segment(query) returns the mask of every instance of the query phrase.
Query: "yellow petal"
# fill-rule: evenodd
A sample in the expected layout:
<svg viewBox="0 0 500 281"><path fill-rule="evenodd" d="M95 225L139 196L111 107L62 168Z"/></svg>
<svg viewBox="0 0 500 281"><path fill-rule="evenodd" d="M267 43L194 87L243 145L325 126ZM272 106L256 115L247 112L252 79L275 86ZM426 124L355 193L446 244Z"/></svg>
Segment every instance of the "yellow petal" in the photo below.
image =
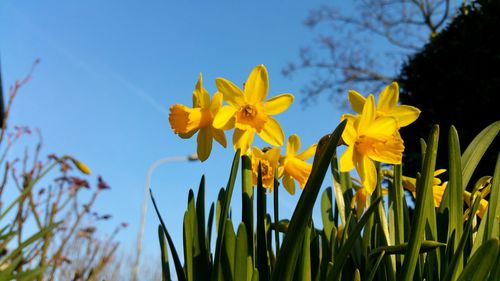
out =
<svg viewBox="0 0 500 281"><path fill-rule="evenodd" d="M318 144L314 144L310 146L305 150L301 153L297 154L295 157L301 160L306 160L312 157L316 153L317 145Z"/></svg>
<svg viewBox="0 0 500 281"><path fill-rule="evenodd" d="M282 180L283 185L288 192L289 194L294 195L295 193L295 183L293 179L288 175L285 174Z"/></svg>
<svg viewBox="0 0 500 281"><path fill-rule="evenodd" d="M380 94L378 103L377 110L385 113L389 113L394 107L396 107L399 97L399 87L397 83L396 82L392 82L389 86L385 87Z"/></svg>
<svg viewBox="0 0 500 281"><path fill-rule="evenodd" d="M348 94L348 98L352 108L356 113L361 114L363 110L363 107L366 101L366 99L359 93L353 90L349 90Z"/></svg>
<svg viewBox="0 0 500 281"><path fill-rule="evenodd" d="M345 118L348 120L346 125L342 134L342 138L345 144L346 143L348 145L354 145L355 142L358 136L355 125L355 119L349 118Z"/></svg>
<svg viewBox="0 0 500 281"><path fill-rule="evenodd" d="M268 160L272 165L274 167L276 167L278 164L279 159L280 155L280 148L276 147L269 149L265 152L264 158Z"/></svg>
<svg viewBox="0 0 500 281"><path fill-rule="evenodd" d="M205 127L209 125L212 121L212 116L208 109L194 108L189 108L180 104L176 104L170 107L169 120L171 127L176 134L182 133L183 134L189 133L190 131Z"/></svg>
<svg viewBox="0 0 500 281"><path fill-rule="evenodd" d="M286 148L286 155L295 155L298 150L299 150L301 145L300 140L300 139L297 134L293 134L288 138Z"/></svg>
<svg viewBox="0 0 500 281"><path fill-rule="evenodd" d="M223 94L219 92L216 92L212 98L212 100L210 104L210 110L212 114L213 115L215 116L222 106Z"/></svg>
<svg viewBox="0 0 500 281"><path fill-rule="evenodd" d="M372 160L367 157L362 157L358 160L359 162L357 168L358 173L360 176L363 187L367 189L365 190L371 195L375 189L377 181L377 175L375 165Z"/></svg>
<svg viewBox="0 0 500 281"><path fill-rule="evenodd" d="M371 123L372 124L363 131L363 135L364 135L379 139L382 138L386 138L390 137L396 132L397 128L397 120L391 117L379 117Z"/></svg>
<svg viewBox="0 0 500 281"><path fill-rule="evenodd" d="M280 113L286 110L292 103L294 99L294 96L290 94L282 94L277 96L276 96L268 100L264 103L264 109L266 113L267 114L271 115L275 115Z"/></svg>
<svg viewBox="0 0 500 281"><path fill-rule="evenodd" d="M417 108L412 106L402 105L401 105L392 109L389 114L397 119L398 125L400 127L404 127L412 123L418 118L421 111Z"/></svg>
<svg viewBox="0 0 500 281"><path fill-rule="evenodd" d="M202 75L200 72L198 81L196 85L195 90L193 93L193 107L197 107L206 108L210 106L210 98L208 93L204 87L203 88L202 79Z"/></svg>
<svg viewBox="0 0 500 281"><path fill-rule="evenodd" d="M239 147L241 150L241 154L247 154L251 144L252 144L254 136L254 132L250 130L244 130L236 129L234 130L233 139L233 146L236 151Z"/></svg>
<svg viewBox="0 0 500 281"><path fill-rule="evenodd" d="M389 164L400 164L402 159L402 155L404 150L403 140L398 136L393 136L382 142L375 142L372 146L373 149L365 154L372 159L372 160Z"/></svg>
<svg viewBox="0 0 500 281"><path fill-rule="evenodd" d="M264 126L262 130L258 135L265 141L273 146L279 146L283 145L284 139L284 134L282 129L279 123L273 118L269 116L267 121Z"/></svg>
<svg viewBox="0 0 500 281"><path fill-rule="evenodd" d="M287 174L299 182L301 188L303 189L308 179L312 169L312 164L306 162L293 157L290 157L287 161L285 167L285 174Z"/></svg>
<svg viewBox="0 0 500 281"><path fill-rule="evenodd" d="M201 161L205 161L209 156L211 152L212 146L212 139L211 130L204 128L205 129L201 129L198 135L197 140L197 151L198 157Z"/></svg>
<svg viewBox="0 0 500 281"><path fill-rule="evenodd" d="M237 110L235 107L229 106L223 106L217 113L213 121L213 127L219 129L225 128L227 124L231 122L233 120Z"/></svg>
<svg viewBox="0 0 500 281"><path fill-rule="evenodd" d="M240 88L230 81L223 78L217 78L216 81L216 85L218 89L218 91L222 93L223 95L223 99L229 104L235 107L239 107L244 104L245 104L245 98L244 98L242 90Z"/></svg>
<svg viewBox="0 0 500 281"><path fill-rule="evenodd" d="M374 104L374 98L372 94L370 94L367 99L366 103L364 105L362 113L359 118L359 122L357 130L358 134L358 135L362 135L366 131L369 129L373 121L375 120L376 112Z"/></svg>
<svg viewBox="0 0 500 281"><path fill-rule="evenodd" d="M264 65L257 65L252 71L247 79L244 87L244 91L245 99L248 103L253 104L263 101L266 97L268 93L268 75L267 70Z"/></svg>
<svg viewBox="0 0 500 281"><path fill-rule="evenodd" d="M433 195L434 199L435 207L439 207L446 188L447 187L447 183L446 181L443 185L439 185L433 186Z"/></svg>
<svg viewBox="0 0 500 281"><path fill-rule="evenodd" d="M355 165L353 157L354 150L353 146L348 146L346 150L342 155L340 158L340 171L343 172L347 172L351 170L355 167Z"/></svg>
<svg viewBox="0 0 500 281"><path fill-rule="evenodd" d="M212 134L215 140L225 148L227 147L227 142L226 137L223 130L217 129L216 129L212 127L211 130L212 130Z"/></svg>

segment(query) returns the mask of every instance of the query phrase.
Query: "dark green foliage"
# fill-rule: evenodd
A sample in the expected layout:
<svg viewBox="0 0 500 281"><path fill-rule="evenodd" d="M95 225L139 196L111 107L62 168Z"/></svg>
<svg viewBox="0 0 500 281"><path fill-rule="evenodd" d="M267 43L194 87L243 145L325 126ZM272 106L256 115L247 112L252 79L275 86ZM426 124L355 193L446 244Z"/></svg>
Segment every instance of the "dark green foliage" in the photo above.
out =
<svg viewBox="0 0 500 281"><path fill-rule="evenodd" d="M494 0L480 0L462 9L449 26L437 35L418 53L411 57L403 67L398 79L401 89L400 101L404 104L415 106L423 111L418 120L408 128L402 128L401 133L405 142L405 150L406 156L403 174L413 176L420 168L420 151L418 139L423 138L433 124L438 124L443 128L448 128L452 125L456 126L461 143L468 144L479 131L488 125L500 119L500 58L500 1ZM480 176L492 174L496 159L496 152L500 146L498 138L490 149L492 153L488 152L478 169L481 173L474 176L475 180ZM437 159L437 168L447 168L447 155L446 150L441 150ZM446 144L446 134L442 134L440 138L440 144Z"/></svg>

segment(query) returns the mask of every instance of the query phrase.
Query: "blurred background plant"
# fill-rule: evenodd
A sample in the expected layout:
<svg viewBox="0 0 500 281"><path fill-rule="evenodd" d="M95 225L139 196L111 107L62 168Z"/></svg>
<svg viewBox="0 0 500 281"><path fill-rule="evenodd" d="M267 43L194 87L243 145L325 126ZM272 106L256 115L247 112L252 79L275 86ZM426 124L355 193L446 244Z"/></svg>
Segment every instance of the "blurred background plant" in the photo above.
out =
<svg viewBox="0 0 500 281"><path fill-rule="evenodd" d="M38 59L26 77L15 82L6 95L8 101L3 105L3 89L0 78L2 128L0 134L0 146L1 152L0 165L2 172L0 183L0 280L101 280L105 272L111 276L114 272L109 268L116 263L115 256L119 244L115 240L116 234L128 225L124 223L118 225L113 233L105 236L97 230L99 222L110 223L111 215L98 213L93 207L100 194L111 188L100 176L95 179L90 178L91 170L82 162L69 155L59 156L53 155L43 156L43 142L40 132L24 126L14 126L9 123L9 114L15 99L21 89L30 79L35 66L39 63ZM89 180L97 180L95 185L90 184ZM34 142L30 139L33 135L37 138ZM19 148L23 143L26 144L25 149Z"/></svg>

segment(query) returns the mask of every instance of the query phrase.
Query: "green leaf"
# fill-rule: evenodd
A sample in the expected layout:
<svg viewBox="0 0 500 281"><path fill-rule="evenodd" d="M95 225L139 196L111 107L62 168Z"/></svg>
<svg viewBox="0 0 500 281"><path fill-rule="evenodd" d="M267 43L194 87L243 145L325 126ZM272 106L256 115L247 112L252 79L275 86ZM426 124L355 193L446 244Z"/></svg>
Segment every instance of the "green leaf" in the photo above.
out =
<svg viewBox="0 0 500 281"><path fill-rule="evenodd" d="M266 190L263 186L262 179L261 167L261 163L259 163L258 172L256 192L257 192L257 247L256 260L257 268L259 271L259 279L265 281L269 280L271 272L268 254L268 246L266 238L265 222L266 212Z"/></svg>
<svg viewBox="0 0 500 281"><path fill-rule="evenodd" d="M427 220L426 213L426 207L427 207L425 199L428 198L428 194L430 193L432 198L433 178L435 167L439 134L439 127L435 124L431 131L426 151L422 170L423 172L421 180L417 180L417 196L414 221L410 236L407 250L401 272L398 277L397 280L409 281L413 279L416 267L422 240Z"/></svg>
<svg viewBox="0 0 500 281"><path fill-rule="evenodd" d="M329 242L330 240L331 230L333 229L334 225L333 214L332 195L332 191L331 187L329 187L323 192L321 200L321 214L324 230L324 232Z"/></svg>
<svg viewBox="0 0 500 281"><path fill-rule="evenodd" d="M339 280L341 275L342 269L347 260L348 256L349 255L363 228L370 218L378 208L378 205L382 199L382 197L380 197L374 200L373 200L370 206L365 213L360 219L358 223L357 223L347 239L347 240L343 245L339 252L335 257L332 270L328 273L327 280ZM348 230L344 229L344 234Z"/></svg>
<svg viewBox="0 0 500 281"><path fill-rule="evenodd" d="M382 252L383 252L387 255L398 255L403 254L407 251L408 243L403 243L399 245L388 246L384 246L378 247L370 252L370 256L378 254ZM443 247L447 245L446 243L440 243L442 242L423 240L425 241L422 241L421 247L419 252L420 254L428 252L435 249L439 247Z"/></svg>
<svg viewBox="0 0 500 281"><path fill-rule="evenodd" d="M199 280L199 277L204 277L209 276L210 256L209 257L210 249L207 243L205 225L205 176L203 175L201 179L197 195L196 204L196 211L197 233L197 245L199 252L199 256L195 256L195 266L197 267L195 279Z"/></svg>
<svg viewBox="0 0 500 281"><path fill-rule="evenodd" d="M222 253L222 247L227 219L231 201L233 191L239 164L240 154L240 149L238 149L235 154L232 165L230 175L228 181L224 194L224 201L221 207L221 211L219 220L218 224L216 244L215 251L214 266L215 270L212 271L212 280L218 280L221 273L219 272L221 255Z"/></svg>
<svg viewBox="0 0 500 281"><path fill-rule="evenodd" d="M251 262L251 255L248 249L248 243L247 232L245 224L242 222L238 227L236 240L235 259L234 280L241 280L243 281L250 280L252 271L248 271L248 267L247 265L249 258Z"/></svg>
<svg viewBox="0 0 500 281"><path fill-rule="evenodd" d="M247 237L253 237L254 219L253 220L254 210L254 196L252 172L252 167L251 158L246 155L241 155L242 168L241 166L242 172L242 221L245 225L245 228L247 232ZM255 263L254 243L253 239L247 239L248 245L248 249L250 249L250 255L252 259L252 263Z"/></svg>
<svg viewBox="0 0 500 281"><path fill-rule="evenodd" d="M174 244L164 222L162 217L159 212L158 208L151 189L149 189L150 193L150 195L154 208L159 219L163 230L167 238L167 240L172 256L174 262L174 266L176 270L177 277L179 281L186 281L186 277L182 266L178 255Z"/></svg>
<svg viewBox="0 0 500 281"><path fill-rule="evenodd" d="M463 183L464 187L466 187L477 165L489 146L493 141L497 135L500 130L500 121L496 121L481 131L473 140L469 145L463 154L461 160L462 167Z"/></svg>
<svg viewBox="0 0 500 281"><path fill-rule="evenodd" d="M238 280L233 278L235 270L235 257L236 241L236 237L231 219L227 219L225 231L225 235L223 243L224 244L225 252L223 256L221 264L224 274L225 280Z"/></svg>
<svg viewBox="0 0 500 281"><path fill-rule="evenodd" d="M466 225L463 232L459 243L450 263L447 267L443 280L447 281L456 280L456 276L462 271L462 266L461 266L463 258L465 247L472 230L473 215L471 215L467 221ZM477 196L473 202L471 210L471 214L475 214L478 208L481 198L480 196ZM452 237L456 237L453 232Z"/></svg>
<svg viewBox="0 0 500 281"><path fill-rule="evenodd" d="M170 281L171 279L168 258L168 251L165 236L165 234L161 226L162 225L158 225L158 234L160 246L161 254L162 274L162 281Z"/></svg>
<svg viewBox="0 0 500 281"><path fill-rule="evenodd" d="M272 278L274 280L291 280L298 255L301 249L301 241L308 223L311 217L311 213L329 165L346 124L345 119L335 130L332 134L319 141L315 156L311 173L303 191L290 221L290 225L281 247L280 252L277 258Z"/></svg>
<svg viewBox="0 0 500 281"><path fill-rule="evenodd" d="M464 187L462 181L462 172L460 150L460 145L457 131L454 126L451 126L448 138L448 144L449 152L448 150L449 173L449 182L446 189L448 190L448 206L449 208L448 241L454 231L455 233L455 237L462 237L463 229L463 207L464 201L463 197ZM456 270L460 272L462 270L463 256L458 261ZM453 252L457 250L458 244L454 244Z"/></svg>
<svg viewBox="0 0 500 281"><path fill-rule="evenodd" d="M312 227L310 222L304 236L302 243L302 250L296 266L296 274L295 278L298 280L311 280L311 260L310 243Z"/></svg>
<svg viewBox="0 0 500 281"><path fill-rule="evenodd" d="M372 267L369 275L368 276L367 281L372 281L375 276L375 275L380 264L385 254L385 251L382 250L379 254L379 256L378 256L374 266Z"/></svg>
<svg viewBox="0 0 500 281"><path fill-rule="evenodd" d="M492 182L490 198L488 206L488 211L485 216L485 220L487 221L485 232L485 239L488 240L492 238L496 238L500 237L499 223L500 213L500 156L500 152L498 155L493 178Z"/></svg>
<svg viewBox="0 0 500 281"><path fill-rule="evenodd" d="M489 240L481 246L478 250L470 259L458 279L460 281L464 280L479 281L485 280L492 269L499 251L499 242L498 238L494 238Z"/></svg>
<svg viewBox="0 0 500 281"><path fill-rule="evenodd" d="M193 237L192 226L193 222L190 219L189 211L186 211L184 215L183 226L183 236L184 256L186 276L188 281L194 281L193 250Z"/></svg>

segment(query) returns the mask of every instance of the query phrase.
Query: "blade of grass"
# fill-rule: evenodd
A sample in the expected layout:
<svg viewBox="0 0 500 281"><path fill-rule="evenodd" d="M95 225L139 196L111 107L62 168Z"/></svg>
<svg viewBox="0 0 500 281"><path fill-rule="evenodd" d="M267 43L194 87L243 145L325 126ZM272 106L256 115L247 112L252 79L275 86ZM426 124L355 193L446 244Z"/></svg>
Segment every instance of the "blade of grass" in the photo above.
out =
<svg viewBox="0 0 500 281"><path fill-rule="evenodd" d="M426 203L424 199L428 197L427 193L432 193L433 178L435 167L439 134L439 127L435 124L431 131L425 155L423 167L423 174L421 180L417 182L417 196L414 221L409 240L407 250L401 271L397 279L398 280L409 281L413 279L416 267L423 235L427 219L426 216Z"/></svg>

